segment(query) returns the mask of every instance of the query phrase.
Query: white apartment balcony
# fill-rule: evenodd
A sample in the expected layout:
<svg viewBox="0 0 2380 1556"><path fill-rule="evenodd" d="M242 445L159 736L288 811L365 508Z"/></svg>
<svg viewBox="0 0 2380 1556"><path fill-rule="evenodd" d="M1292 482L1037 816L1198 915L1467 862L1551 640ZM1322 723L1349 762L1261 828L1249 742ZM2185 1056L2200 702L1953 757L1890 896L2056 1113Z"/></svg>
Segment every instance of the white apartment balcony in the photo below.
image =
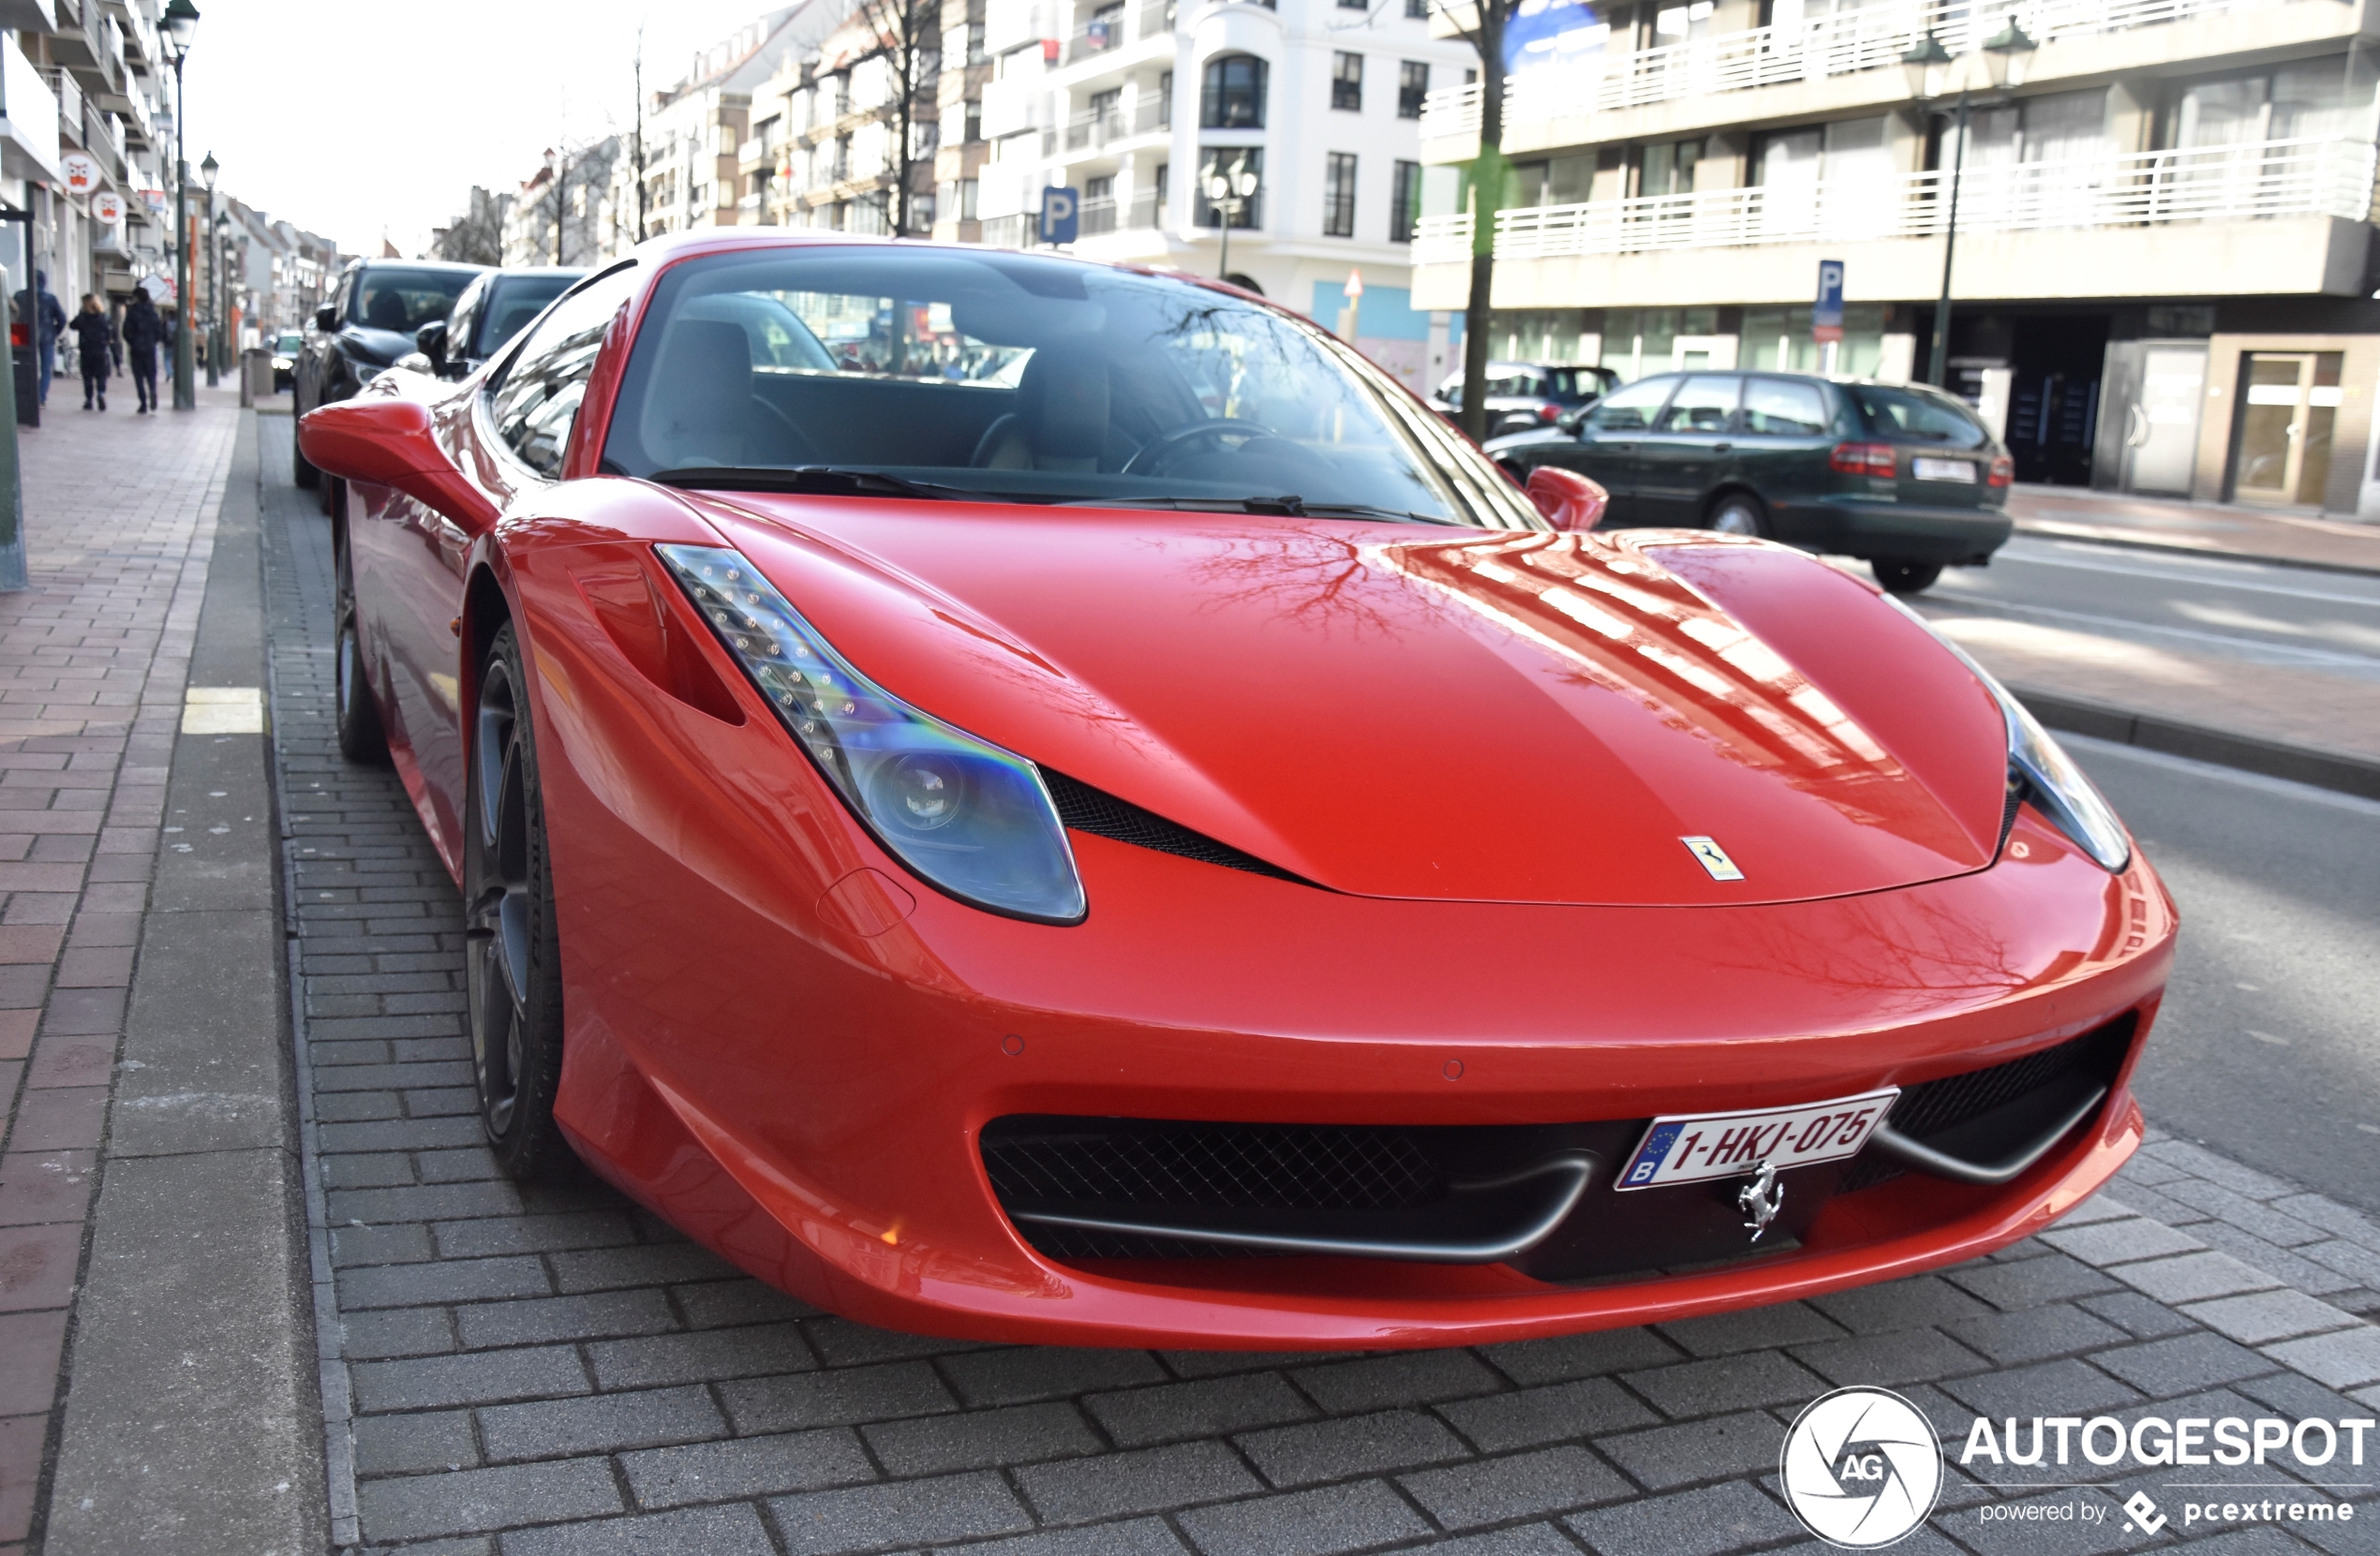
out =
<svg viewBox="0 0 2380 1556"><path fill-rule="evenodd" d="M1066 40L1063 55L1064 64L1069 66L1119 53L1129 47L1160 37L1169 37L1174 26L1176 0L1142 0L1138 6L1115 15L1088 21Z"/></svg>
<svg viewBox="0 0 2380 1556"><path fill-rule="evenodd" d="M1162 209L1154 191L1149 191L1124 200L1109 198L1084 200L1078 207L1080 238L1088 238L1122 231L1154 231L1160 225Z"/></svg>
<svg viewBox="0 0 2380 1556"><path fill-rule="evenodd" d="M1502 146L1508 155L1763 120L1843 112L1909 100L1901 59L1929 30L1954 56L1972 52L2012 16L2040 46L2026 66L2026 81L2036 83L2227 54L2254 52L2354 36L2358 7L2338 0L2018 0L2015 5L1967 0L1887 0L1851 11L1637 51L1592 55L1573 70L1525 75L1507 86ZM1425 99L1421 129L1423 158L1432 163L1465 161L1476 155L1481 89L1477 83L1432 91Z"/></svg>
<svg viewBox="0 0 2380 1556"><path fill-rule="evenodd" d="M2376 150L2371 141L2342 137L2290 140L2061 161L1970 166L1958 182L1956 292L1977 298L2354 293L2370 237ZM1806 303L1820 258L1843 260L1853 299L1916 299L1935 294L1950 206L1950 173L1937 172L1506 210L1496 214L1496 307ZM1466 287L1473 221L1468 215L1423 218L1414 245L1417 308L1461 307Z"/></svg>
<svg viewBox="0 0 2380 1556"><path fill-rule="evenodd" d="M13 43L0 41L0 176L63 183L59 168L61 104L40 72Z"/></svg>

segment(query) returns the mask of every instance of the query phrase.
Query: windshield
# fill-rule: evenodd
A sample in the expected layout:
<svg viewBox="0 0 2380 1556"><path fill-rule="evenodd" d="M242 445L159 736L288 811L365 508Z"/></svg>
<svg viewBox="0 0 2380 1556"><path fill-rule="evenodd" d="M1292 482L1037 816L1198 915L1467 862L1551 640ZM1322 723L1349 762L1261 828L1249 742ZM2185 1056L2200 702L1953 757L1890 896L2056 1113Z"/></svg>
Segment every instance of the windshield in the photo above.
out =
<svg viewBox="0 0 2380 1556"><path fill-rule="evenodd" d="M295 354L304 348L304 335L297 332L286 332L277 336L275 350L282 354Z"/></svg>
<svg viewBox="0 0 2380 1556"><path fill-rule="evenodd" d="M481 318L478 341L471 347L470 355L476 358L491 357L539 316L550 303L581 277L581 271L508 277L497 284Z"/></svg>
<svg viewBox="0 0 2380 1556"><path fill-rule="evenodd" d="M850 491L1116 507L1257 509L1525 528L1540 524L1525 497L1392 380L1320 332L1262 306L1178 280L1015 254L835 245L692 259L664 274L646 312L606 437L605 469L705 486L791 484L794 472L823 466Z"/></svg>
<svg viewBox="0 0 2380 1556"><path fill-rule="evenodd" d="M472 271L384 268L366 271L359 278L350 321L373 329L409 333L427 323L445 319L462 290L476 275Z"/></svg>

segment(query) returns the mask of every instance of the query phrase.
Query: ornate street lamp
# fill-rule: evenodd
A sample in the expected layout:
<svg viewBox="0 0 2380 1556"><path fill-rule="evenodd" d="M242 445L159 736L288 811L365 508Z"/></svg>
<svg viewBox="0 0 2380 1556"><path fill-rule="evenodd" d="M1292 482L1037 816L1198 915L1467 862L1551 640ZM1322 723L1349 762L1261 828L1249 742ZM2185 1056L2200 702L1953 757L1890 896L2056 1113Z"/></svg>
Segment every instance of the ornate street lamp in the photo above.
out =
<svg viewBox="0 0 2380 1556"><path fill-rule="evenodd" d="M220 234L216 227L216 186L220 166L210 151L202 160L200 170L207 196L208 270L208 318L207 387L216 388L219 384L220 317L216 305L220 266Z"/></svg>
<svg viewBox="0 0 2380 1556"><path fill-rule="evenodd" d="M1202 188L1221 215L1222 228L1219 276L1228 281L1228 245L1231 227L1259 187L1260 177L1254 168L1250 167L1244 151L1229 169L1224 168L1219 156L1209 163L1202 179Z"/></svg>
<svg viewBox="0 0 2380 1556"><path fill-rule="evenodd" d="M176 319L173 372L173 402L176 409L195 408L195 393L189 302L191 262L186 204L188 168L184 152L184 126L186 117L183 81L184 67L201 16L191 0L171 0L159 21L160 37L175 74L175 250L177 260Z"/></svg>
<svg viewBox="0 0 2380 1556"><path fill-rule="evenodd" d="M1962 71L1953 117L1954 156L1946 217L1944 260L1935 319L1927 383L1946 388L1948 346L1952 311L1952 274L1970 111L1970 87ZM1925 104L1940 97L1955 61L1930 30L1900 59L1913 96ZM2011 13L1999 32L1981 45L1993 92L2003 90L2017 76L2016 67L2038 47Z"/></svg>

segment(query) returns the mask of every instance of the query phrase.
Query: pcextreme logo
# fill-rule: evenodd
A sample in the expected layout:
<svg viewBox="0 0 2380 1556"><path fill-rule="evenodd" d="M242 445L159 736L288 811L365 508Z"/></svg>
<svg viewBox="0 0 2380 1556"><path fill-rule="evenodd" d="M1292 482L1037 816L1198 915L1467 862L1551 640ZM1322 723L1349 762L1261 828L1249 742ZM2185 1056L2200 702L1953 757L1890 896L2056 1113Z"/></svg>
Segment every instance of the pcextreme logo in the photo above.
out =
<svg viewBox="0 0 2380 1556"><path fill-rule="evenodd" d="M1894 1544L1918 1528L1931 1513L1942 1484L1943 1461L1935 1432L1927 1418L1905 1398L1880 1388L1853 1386L1825 1394L1804 1409L1790 1428L1780 1456L1780 1477L1788 1504L1804 1525L1823 1542L1846 1549L1872 1549Z"/></svg>

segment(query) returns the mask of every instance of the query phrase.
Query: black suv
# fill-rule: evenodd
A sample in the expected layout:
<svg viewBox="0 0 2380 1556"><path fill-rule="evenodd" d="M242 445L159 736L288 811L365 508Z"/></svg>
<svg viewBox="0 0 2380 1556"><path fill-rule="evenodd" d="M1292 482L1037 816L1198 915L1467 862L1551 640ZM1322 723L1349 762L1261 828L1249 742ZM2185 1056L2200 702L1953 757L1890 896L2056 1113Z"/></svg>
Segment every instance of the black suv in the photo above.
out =
<svg viewBox="0 0 2380 1556"><path fill-rule="evenodd" d="M431 371L442 378L461 379L495 355L574 282L588 273L583 268L538 267L483 272L465 288L446 318L422 324L414 338Z"/></svg>
<svg viewBox="0 0 2380 1556"><path fill-rule="evenodd" d="M416 347L416 333L425 324L447 318L457 298L484 267L429 261L370 259L354 261L344 271L333 298L317 310L293 370L293 413L301 416L320 406L346 399ZM320 475L300 452L293 452L293 479L300 487L317 487Z"/></svg>
<svg viewBox="0 0 2380 1556"><path fill-rule="evenodd" d="M1618 384L1614 371L1599 366L1520 363L1496 360L1487 364L1487 436L1522 432L1554 422L1558 416L1592 403ZM1443 381L1431 403L1448 421L1458 421L1464 394L1464 374L1459 370Z"/></svg>
<svg viewBox="0 0 2380 1556"><path fill-rule="evenodd" d="M1932 388L1760 372L1693 372L1650 376L1611 393L1563 426L1492 439L1486 452L1523 482L1538 465L1556 465L1589 476L1610 493L1604 526L1688 526L1773 538L1806 549L1866 559L1885 589L1908 595L1931 586L1946 565L1981 565L2009 539L2013 526L2004 510L2014 467L2005 450L1958 400Z"/></svg>

